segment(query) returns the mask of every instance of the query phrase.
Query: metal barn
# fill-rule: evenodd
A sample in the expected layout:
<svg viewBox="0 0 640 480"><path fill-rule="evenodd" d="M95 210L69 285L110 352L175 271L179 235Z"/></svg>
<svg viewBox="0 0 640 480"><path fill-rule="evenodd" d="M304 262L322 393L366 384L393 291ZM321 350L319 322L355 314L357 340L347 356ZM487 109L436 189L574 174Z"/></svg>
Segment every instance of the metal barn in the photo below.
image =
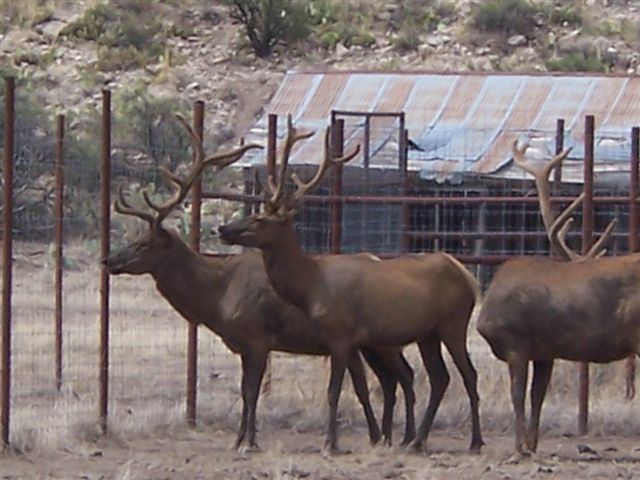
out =
<svg viewBox="0 0 640 480"><path fill-rule="evenodd" d="M286 114L291 114L296 127L319 132L295 148L289 162L297 168L312 170L323 156L323 130L331 121L344 120L343 145L345 152L360 143L362 152L345 167L341 182L342 205L338 251L349 252L362 250L390 254L406 251L429 251L443 249L479 263L490 257L549 252L537 207L533 180L512 162L510 148L515 139L530 144L527 155L533 163L554 155L558 142L573 149L555 178L554 194L567 199L582 190L585 146L593 135L595 202L594 230L597 235L614 215L620 220L609 250L625 253L629 248L631 128L640 123L640 78L621 76L510 74L403 73L337 72L288 72L261 119L246 136L248 141L268 142L269 116L276 116L274 141L281 143L286 133ZM332 201L317 199L306 204L297 226L307 249L314 251L331 250ZM266 155L262 152L244 157L244 167L265 169ZM319 195L335 192L335 187L326 182ZM569 240L579 236L580 214Z"/></svg>

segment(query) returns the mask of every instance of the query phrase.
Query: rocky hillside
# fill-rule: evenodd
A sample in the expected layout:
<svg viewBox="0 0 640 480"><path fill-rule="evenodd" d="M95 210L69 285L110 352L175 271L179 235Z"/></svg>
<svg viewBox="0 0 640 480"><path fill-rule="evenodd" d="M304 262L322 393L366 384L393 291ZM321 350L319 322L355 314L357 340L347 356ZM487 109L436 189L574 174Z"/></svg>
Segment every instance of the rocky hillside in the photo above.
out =
<svg viewBox="0 0 640 480"><path fill-rule="evenodd" d="M640 74L640 1L606 0L465 0L461 1L431 0L346 1L314 0L306 2L309 19L305 37L276 47L270 57L258 58L249 45L242 25L231 18L230 2L197 0L112 0L105 2L93 0L0 0L2 11L0 27L0 71L16 73L34 98L51 111L63 110L81 116L83 110L98 105L101 87L109 87L127 101L147 99L150 106L158 98L173 102L201 99L207 103L209 137L223 142L247 129L273 94L287 68L349 68L387 70L427 69L461 71L516 71L575 70Z"/></svg>

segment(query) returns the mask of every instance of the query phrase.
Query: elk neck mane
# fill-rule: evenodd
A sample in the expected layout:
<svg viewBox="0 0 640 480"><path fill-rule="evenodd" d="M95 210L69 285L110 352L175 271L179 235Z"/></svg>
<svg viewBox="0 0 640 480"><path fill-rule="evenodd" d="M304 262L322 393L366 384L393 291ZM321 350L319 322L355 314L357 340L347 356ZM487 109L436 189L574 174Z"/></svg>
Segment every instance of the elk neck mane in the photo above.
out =
<svg viewBox="0 0 640 480"><path fill-rule="evenodd" d="M319 285L321 277L320 269L317 260L303 251L296 237L292 220L288 219L280 237L262 249L264 265L271 284L278 295L290 302L308 314L311 309L310 292L317 291L315 287Z"/></svg>
<svg viewBox="0 0 640 480"><path fill-rule="evenodd" d="M234 269L238 262L236 255L224 258L208 256L196 252L176 234L171 232L176 240L170 255L151 273L155 281L158 291L191 323L202 323L212 326L218 321L213 315L211 306L217 304L227 288ZM207 299L207 302L193 302L194 298Z"/></svg>

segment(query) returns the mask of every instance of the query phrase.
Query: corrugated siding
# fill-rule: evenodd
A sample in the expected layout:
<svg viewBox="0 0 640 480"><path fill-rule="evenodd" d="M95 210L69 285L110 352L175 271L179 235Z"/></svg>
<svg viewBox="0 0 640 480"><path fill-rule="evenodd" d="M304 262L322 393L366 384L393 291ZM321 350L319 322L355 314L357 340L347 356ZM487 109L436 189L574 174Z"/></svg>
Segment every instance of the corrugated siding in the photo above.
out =
<svg viewBox="0 0 640 480"><path fill-rule="evenodd" d="M575 76L390 73L335 72L317 73L292 73L287 74L281 86L268 107L266 112L280 114L279 139L283 138L285 131L284 115L292 112L298 128L317 130L317 135L299 145L292 156L291 163L318 163L323 155L323 127L327 125L332 110L375 112L405 112L405 124L412 140L423 148L424 152L410 150L409 168L423 170L427 178L429 169L439 169L438 175L472 172L480 174L495 174L510 161L510 148L515 139L528 137L536 141L538 157L552 151L557 118L565 118L566 144L574 147L569 159L583 158L584 115L593 114L596 118L596 168L628 159L630 127L640 123L640 78L616 76ZM394 168L398 163L389 160L389 149L397 148L397 119L387 117L371 119L371 165ZM364 140L364 118L347 118L345 135L347 150ZM266 141L266 114L247 137L251 141ZM256 153L243 159L244 164L260 161L263 154ZM375 157L381 151L387 152L385 159ZM361 164L361 154L353 163Z"/></svg>

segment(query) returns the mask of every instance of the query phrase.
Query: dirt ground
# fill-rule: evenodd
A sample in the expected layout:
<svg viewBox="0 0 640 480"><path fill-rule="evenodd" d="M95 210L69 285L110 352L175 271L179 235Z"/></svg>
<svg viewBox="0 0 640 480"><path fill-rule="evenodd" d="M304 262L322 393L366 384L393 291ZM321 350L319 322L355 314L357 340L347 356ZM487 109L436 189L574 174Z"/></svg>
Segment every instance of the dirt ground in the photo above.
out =
<svg viewBox="0 0 640 480"><path fill-rule="evenodd" d="M534 457L518 461L512 454L512 440L510 436L485 436L487 444L480 455L467 454L467 437L461 433L434 432L429 442L429 453L421 454L408 453L397 447L369 447L364 430L342 430L341 447L351 452L328 458L321 455L322 432L299 433L289 430L261 431L259 437L263 450L256 453L238 453L232 447L234 433L229 430L219 430L209 427L192 430L185 429L164 438L130 440L126 441L106 437L94 442L49 452L27 453L6 452L1 455L1 479L81 479L85 480L116 479L285 479L307 478L312 479L498 479L533 478L574 479L578 478L603 479L640 479L640 442L638 438L619 437L593 438L546 437L542 439L539 453Z"/></svg>

